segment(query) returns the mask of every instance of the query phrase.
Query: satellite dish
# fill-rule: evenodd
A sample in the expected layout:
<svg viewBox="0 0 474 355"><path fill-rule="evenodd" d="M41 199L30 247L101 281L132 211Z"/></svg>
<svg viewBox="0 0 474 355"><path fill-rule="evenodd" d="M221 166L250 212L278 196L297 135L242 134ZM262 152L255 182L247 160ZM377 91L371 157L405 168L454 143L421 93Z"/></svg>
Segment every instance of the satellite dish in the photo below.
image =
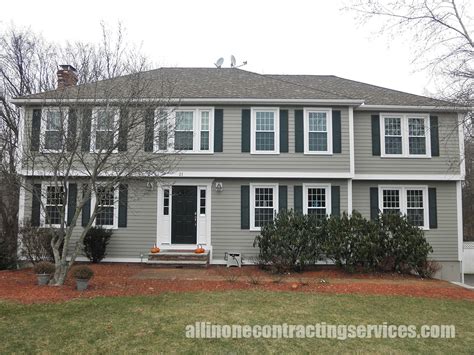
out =
<svg viewBox="0 0 474 355"><path fill-rule="evenodd" d="M224 58L220 57L222 58L219 58L215 64L215 65L217 68L221 68L222 65L224 61Z"/></svg>
<svg viewBox="0 0 474 355"><path fill-rule="evenodd" d="M234 55L231 55L231 67L235 67L236 63L236 59Z"/></svg>

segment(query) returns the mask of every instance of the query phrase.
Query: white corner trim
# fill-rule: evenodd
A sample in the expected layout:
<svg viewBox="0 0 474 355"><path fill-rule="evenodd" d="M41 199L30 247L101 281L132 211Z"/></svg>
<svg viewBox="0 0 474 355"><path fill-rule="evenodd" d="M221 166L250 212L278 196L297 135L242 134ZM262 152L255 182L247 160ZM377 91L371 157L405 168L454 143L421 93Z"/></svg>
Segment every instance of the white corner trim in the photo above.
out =
<svg viewBox="0 0 474 355"><path fill-rule="evenodd" d="M461 181L457 181L456 183L457 217L458 240L458 259L461 263L461 268L462 266L463 254L463 219L462 196L462 186Z"/></svg>
<svg viewBox="0 0 474 355"><path fill-rule="evenodd" d="M352 179L348 179L347 185L347 189L348 207L347 205L348 210L347 211L348 215L351 215L353 210L353 192Z"/></svg>
<svg viewBox="0 0 474 355"><path fill-rule="evenodd" d="M465 155L464 133L464 124L463 124L465 116L463 113L458 113L458 136L459 142L460 164L460 172L461 180L465 179L466 172Z"/></svg>
<svg viewBox="0 0 474 355"><path fill-rule="evenodd" d="M349 140L350 160L350 172L353 176L355 172L355 158L354 137L354 118L353 107L349 107L348 109L349 125ZM347 212L351 213L351 209Z"/></svg>
<svg viewBox="0 0 474 355"><path fill-rule="evenodd" d="M25 209L26 191L25 187L24 187L26 179L24 177L20 177L19 201L18 217L18 221L19 227L23 227L24 226L25 214Z"/></svg>
<svg viewBox="0 0 474 355"><path fill-rule="evenodd" d="M423 175L417 174L355 174L353 179L356 180L402 180L425 181L456 181L461 180L461 176L459 175L428 174Z"/></svg>

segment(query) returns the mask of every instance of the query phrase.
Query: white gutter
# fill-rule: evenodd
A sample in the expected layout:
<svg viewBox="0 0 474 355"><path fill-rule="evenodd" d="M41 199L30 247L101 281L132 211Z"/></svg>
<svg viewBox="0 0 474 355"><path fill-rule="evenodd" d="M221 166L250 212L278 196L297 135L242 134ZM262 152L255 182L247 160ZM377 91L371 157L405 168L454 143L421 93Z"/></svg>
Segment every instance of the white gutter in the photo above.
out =
<svg viewBox="0 0 474 355"><path fill-rule="evenodd" d="M416 111L434 111L451 112L466 111L470 111L474 109L474 107L462 106L455 106L457 105L449 106L429 106L423 105L419 106L401 105L369 105L363 104L355 108L355 110L360 111L370 111L391 110Z"/></svg>
<svg viewBox="0 0 474 355"><path fill-rule="evenodd" d="M308 104L316 104L320 105L327 104L332 104L340 106L358 106L363 104L365 100L347 99L267 99L245 98L170 98L156 98L154 99L145 98L141 99L130 99L129 102L178 102L183 104L187 103L216 104L214 103L225 104ZM46 99L33 98L31 99L19 99L12 99L11 102L18 105L25 104L38 104L78 102L89 103L99 103L122 102L128 99L76 99L68 98Z"/></svg>

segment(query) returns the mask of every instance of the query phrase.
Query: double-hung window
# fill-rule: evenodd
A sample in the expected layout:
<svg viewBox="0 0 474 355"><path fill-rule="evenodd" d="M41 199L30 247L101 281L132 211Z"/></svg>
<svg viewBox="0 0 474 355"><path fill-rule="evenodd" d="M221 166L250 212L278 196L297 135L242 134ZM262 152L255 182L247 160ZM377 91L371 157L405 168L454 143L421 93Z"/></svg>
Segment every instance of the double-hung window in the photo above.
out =
<svg viewBox="0 0 474 355"><path fill-rule="evenodd" d="M115 147L118 137L118 128L119 110L116 108L112 108L109 107L105 108L95 108L93 111L93 147L96 152L107 151L111 150L116 151Z"/></svg>
<svg viewBox="0 0 474 355"><path fill-rule="evenodd" d="M158 126L158 134L155 133L155 143L156 151L169 152L194 153L213 153L213 136L214 110L211 108L181 108L173 111L157 111L155 114L155 125ZM169 127L173 127L174 134L168 135Z"/></svg>
<svg viewBox="0 0 474 355"><path fill-rule="evenodd" d="M250 216L251 230L260 230L262 226L272 222L278 211L278 185L251 185L250 189L251 211Z"/></svg>
<svg viewBox="0 0 474 355"><path fill-rule="evenodd" d="M50 226L57 227L61 225L61 221L62 213L66 213L65 205L65 196L64 187L59 185L53 185L44 184L42 190L42 201L44 205L45 212L42 225L46 225Z"/></svg>
<svg viewBox="0 0 474 355"><path fill-rule="evenodd" d="M42 150L48 152L60 152L63 148L63 142L64 144L68 117L68 113L67 109L63 108L44 108L42 117L43 117L41 124L42 132L41 139L42 137Z"/></svg>
<svg viewBox="0 0 474 355"><path fill-rule="evenodd" d="M428 190L426 186L379 186L379 209L385 214L399 214L406 215L408 219L413 225L418 226L424 229L428 229Z"/></svg>
<svg viewBox="0 0 474 355"><path fill-rule="evenodd" d="M100 226L104 228L117 228L118 222L118 189L110 186L97 186L97 193L93 197L92 202L94 205L97 200L97 213L95 221L95 226Z"/></svg>
<svg viewBox="0 0 474 355"><path fill-rule="evenodd" d="M279 154L279 109L275 108L252 108L251 113L251 154Z"/></svg>
<svg viewBox="0 0 474 355"><path fill-rule="evenodd" d="M429 116L424 114L409 114L388 113L380 115L381 123L382 151L382 157L431 157L429 122Z"/></svg>
<svg viewBox="0 0 474 355"><path fill-rule="evenodd" d="M305 154L332 154L332 113L331 109L309 108L304 109L304 133L305 131L304 148Z"/></svg>
<svg viewBox="0 0 474 355"><path fill-rule="evenodd" d="M306 185L305 183L304 188L303 204L304 208L303 213L317 216L319 218L324 218L331 213L331 189L330 185L317 184L315 185Z"/></svg>

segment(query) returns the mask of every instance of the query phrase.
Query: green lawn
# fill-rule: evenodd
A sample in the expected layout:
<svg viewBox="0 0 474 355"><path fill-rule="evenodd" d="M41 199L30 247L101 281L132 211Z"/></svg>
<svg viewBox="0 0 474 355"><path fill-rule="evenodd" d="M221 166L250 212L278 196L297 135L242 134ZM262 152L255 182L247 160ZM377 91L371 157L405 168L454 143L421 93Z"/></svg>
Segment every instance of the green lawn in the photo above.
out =
<svg viewBox="0 0 474 355"><path fill-rule="evenodd" d="M253 291L238 291L234 292L196 293L168 293L157 296L141 297L102 298L72 301L59 304L33 305L20 305L9 302L0 302L0 353L111 353L176 352L231 352L235 353L290 352L381 352L404 353L410 352L425 353L472 353L474 346L474 302L426 299L419 298L343 295L331 295ZM198 321L205 321L222 324L313 324L320 322L335 324L380 324L387 322L394 324L454 324L456 328L456 339L354 339L348 340L310 339L186 339L184 327Z"/></svg>

